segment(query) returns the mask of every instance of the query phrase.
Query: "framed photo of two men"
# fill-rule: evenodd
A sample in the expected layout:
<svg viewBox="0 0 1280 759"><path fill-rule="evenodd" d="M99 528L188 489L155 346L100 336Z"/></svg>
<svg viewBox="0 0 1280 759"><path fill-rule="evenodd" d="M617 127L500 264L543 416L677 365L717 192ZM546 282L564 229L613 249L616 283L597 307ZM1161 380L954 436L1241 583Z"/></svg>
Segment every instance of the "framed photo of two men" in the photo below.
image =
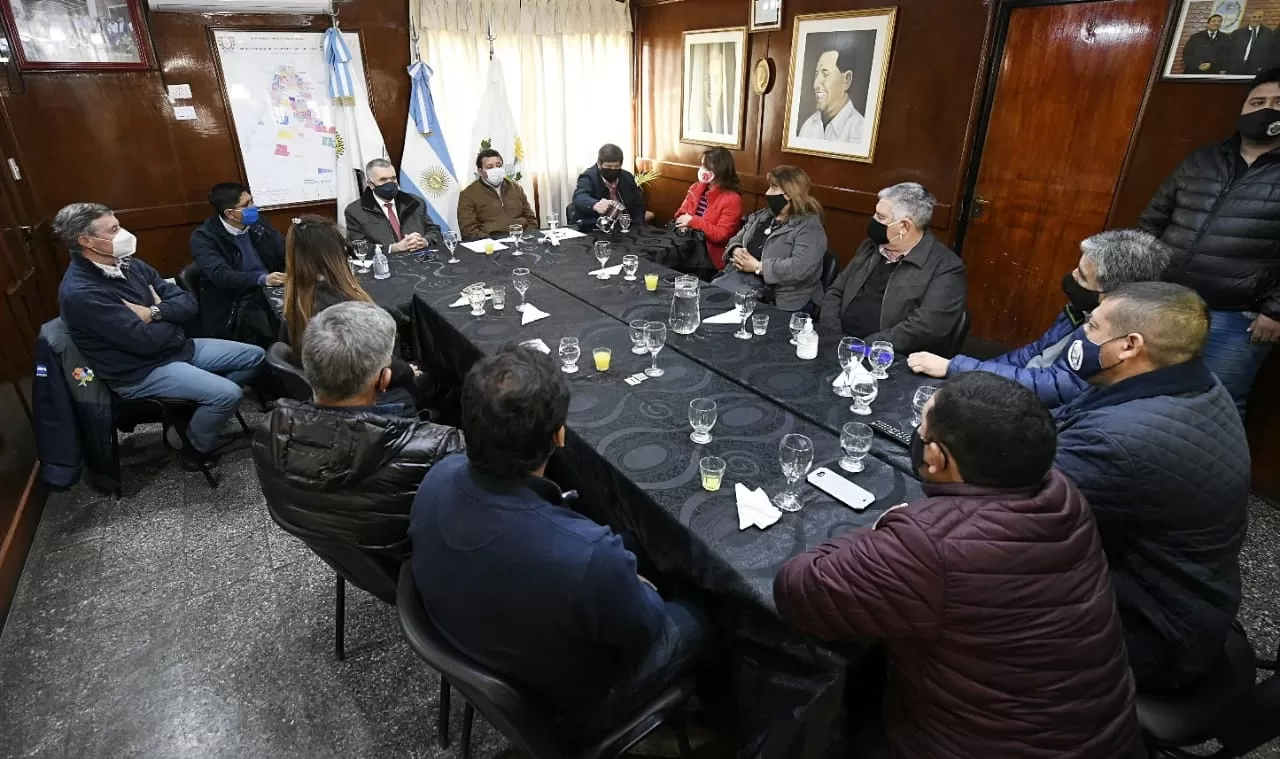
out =
<svg viewBox="0 0 1280 759"><path fill-rule="evenodd" d="M1267 0L1179 0L1178 17L1165 58L1162 78L1178 80L1244 81L1256 76L1260 71L1280 65L1280 35L1276 32L1280 23L1280 6Z"/></svg>

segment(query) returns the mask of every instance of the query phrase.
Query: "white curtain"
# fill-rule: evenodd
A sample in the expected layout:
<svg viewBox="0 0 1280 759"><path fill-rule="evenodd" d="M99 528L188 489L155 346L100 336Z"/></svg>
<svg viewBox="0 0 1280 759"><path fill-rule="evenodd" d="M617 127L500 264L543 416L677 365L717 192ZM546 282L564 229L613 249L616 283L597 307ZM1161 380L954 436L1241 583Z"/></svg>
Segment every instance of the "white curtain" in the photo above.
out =
<svg viewBox="0 0 1280 759"><path fill-rule="evenodd" d="M420 56L433 69L432 88L438 114L460 181L466 184L474 178L476 148L470 138L487 77L490 45L486 35L492 21L494 55L503 63L510 106L519 126L526 170L534 176L540 213L562 212L570 200L579 172L595 163L597 148L604 143L618 144L628 156L623 164L630 167L633 136L631 85L632 44L628 6L611 0L410 0L410 15L418 25Z"/></svg>

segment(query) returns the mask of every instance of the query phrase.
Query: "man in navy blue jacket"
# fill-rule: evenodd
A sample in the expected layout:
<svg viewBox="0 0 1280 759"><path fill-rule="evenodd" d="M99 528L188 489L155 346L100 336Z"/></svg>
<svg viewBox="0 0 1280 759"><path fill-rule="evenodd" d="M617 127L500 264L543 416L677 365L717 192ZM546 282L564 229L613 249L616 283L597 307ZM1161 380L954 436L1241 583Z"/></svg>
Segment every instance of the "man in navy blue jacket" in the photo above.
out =
<svg viewBox="0 0 1280 759"><path fill-rule="evenodd" d="M285 279L285 252L283 236L261 217L248 188L238 183L218 183L209 192L209 202L216 213L193 232L190 239L192 257L201 274L199 299L202 333L210 337L249 342L266 348L275 341L279 333L279 321L262 288L283 286Z"/></svg>
<svg viewBox="0 0 1280 759"><path fill-rule="evenodd" d="M242 400L241 386L256 375L265 355L262 348L223 340L187 338L180 324L197 314L195 298L164 279L148 264L134 258L137 238L122 227L111 209L96 203L75 203L62 208L53 219L54 231L72 252L71 263L59 287L60 312L74 343L91 364L94 375L123 398L167 398L191 400L199 404L189 423L188 437L194 450L185 452L190 458L208 457L217 447L218 433Z"/></svg>
<svg viewBox="0 0 1280 759"><path fill-rule="evenodd" d="M704 626L695 610L678 602L665 602L651 584L637 574L635 558L612 531L571 510L557 485L543 476L550 456L564 441L570 390L551 358L520 346L479 361L470 371L461 389L462 426L468 449L432 466L419 490L410 515L413 571L428 614L447 637L467 655L543 699L567 737L586 740L606 732L687 671L702 646Z"/></svg>
<svg viewBox="0 0 1280 759"><path fill-rule="evenodd" d="M572 204L578 226L585 228L595 226L597 219L620 205L619 212L625 211L636 225L643 224L645 220L645 204L643 196L633 174L622 168L623 152L617 145L607 144L599 148L597 164L580 174L573 197Z"/></svg>
<svg viewBox="0 0 1280 759"><path fill-rule="evenodd" d="M1128 285L1112 292L1090 316L1082 335L1066 348L1070 367L1093 387L1056 412L1059 428L1057 464L1077 485L1091 504L1108 561L1126 637L1130 663L1141 691L1169 691L1193 684L1216 665L1242 599L1238 557L1246 533L1250 456L1243 426L1230 395L1202 359L1209 327L1209 312L1203 300L1191 289L1173 283L1149 282Z"/></svg>
<svg viewBox="0 0 1280 759"><path fill-rule="evenodd" d="M985 361L965 355L957 355L949 360L928 352L911 353L907 365L917 373L936 378L949 378L965 372L985 371L1011 379L1032 390L1047 407L1055 408L1078 397L1089 385L1067 366L1065 348L1079 333L1088 313L1098 307L1102 295L1129 283L1161 280L1171 261L1173 250L1141 230L1123 229L1106 231L1087 238L1080 244L1081 254L1076 268L1063 277L1062 286L1069 302L1044 335L1026 346Z"/></svg>

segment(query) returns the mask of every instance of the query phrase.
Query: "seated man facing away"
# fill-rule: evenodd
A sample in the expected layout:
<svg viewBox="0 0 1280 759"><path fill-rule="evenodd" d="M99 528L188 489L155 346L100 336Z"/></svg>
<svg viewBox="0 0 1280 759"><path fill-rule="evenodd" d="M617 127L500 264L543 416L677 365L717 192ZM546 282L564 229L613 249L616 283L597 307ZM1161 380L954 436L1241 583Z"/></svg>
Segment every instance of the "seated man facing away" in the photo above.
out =
<svg viewBox="0 0 1280 759"><path fill-rule="evenodd" d="M1059 428L1057 464L1081 489L1090 502L1105 549L1125 631L1129 658L1140 691L1168 691L1193 682L1215 665L1242 600L1238 557L1246 534L1250 456L1243 426L1231 397L1201 359L1209 328L1208 307L1194 291L1177 284L1149 282L1128 285L1111 292L1090 315L1082 336L1067 348L1071 367L1094 387L1055 412Z"/></svg>
<svg viewBox="0 0 1280 759"><path fill-rule="evenodd" d="M77 203L62 207L53 220L54 231L72 252L71 262L59 287L60 311L75 345L92 363L93 373L123 398L161 398L190 400L198 404L186 431L193 450L181 451L186 460L199 463L209 462L218 446L219 433L240 404L243 386L257 374L265 354L260 347L216 339L189 339L178 324L196 315L195 298L159 276L154 268L133 256L138 239L121 227L111 208L95 203Z"/></svg>
<svg viewBox="0 0 1280 759"><path fill-rule="evenodd" d="M823 331L863 338L866 342L889 341L899 355L922 350L946 351L963 314L968 290L964 265L959 258L928 231L936 200L921 184L908 182L881 189L874 216L868 221L868 238L861 243L851 262L825 292L818 322Z"/></svg>
<svg viewBox="0 0 1280 759"><path fill-rule="evenodd" d="M580 174L572 201L573 210L576 215L576 223L583 228L594 227L600 215L615 215L626 212L637 226L645 222L645 204L643 195L631 172L622 169L623 155L622 149L616 145L606 144L599 149L597 163Z"/></svg>
<svg viewBox="0 0 1280 759"><path fill-rule="evenodd" d="M679 602L665 602L649 582L636 574L636 559L611 530L569 510L557 485L542 476L553 451L564 444L570 389L550 356L518 346L477 362L466 377L462 391L462 425L467 441L467 456L453 456L431 469L417 494L410 520L414 575L431 619L462 652L538 697L556 718L559 730L570 740L595 738L634 712L689 669L702 646L705 627L697 611Z"/></svg>
<svg viewBox="0 0 1280 759"><path fill-rule="evenodd" d="M387 159L377 158L368 162L365 168L366 185L359 199L349 204L344 211L347 236L351 242L366 241L371 246L368 254L373 255L372 245L382 245L385 254L409 252L442 245L443 239L440 227L428 217L426 204L419 196L400 190L394 165Z"/></svg>
<svg viewBox="0 0 1280 759"><path fill-rule="evenodd" d="M199 297L201 328L210 337L239 340L267 348L274 341L279 329L279 319L262 290L264 286L277 287L285 284L284 238L271 224L261 217L248 188L238 183L219 183L211 189L208 200L216 212L191 234L190 243L192 257L202 276Z"/></svg>
<svg viewBox="0 0 1280 759"><path fill-rule="evenodd" d="M889 509L870 530L856 530L788 561L775 579L774 594L780 614L802 631L827 641L883 640L889 670L884 719L890 751L877 754L901 759L1025 757L1136 759L1145 756L1135 710L1135 686L1126 662L1123 634L1099 536L1086 499L1062 473L1052 469L1056 436L1051 416L1028 389L989 373L970 373L945 383L927 404L911 445L912 462L923 480L924 500Z"/></svg>
<svg viewBox="0 0 1280 759"><path fill-rule="evenodd" d="M1104 294L1130 282L1159 281L1171 262L1173 250L1141 230L1123 229L1102 232L1085 239L1080 245L1081 254L1076 268L1064 276L1061 285L1069 301L1057 319L1039 339L1021 348L986 361L960 354L949 360L929 352L912 353L908 358L908 365L914 372L936 378L951 377L970 371L986 371L1012 379L1033 390L1046 406L1054 408L1072 400L1083 392L1089 385L1067 366L1066 346L1076 337L1089 312L1096 308Z"/></svg>
<svg viewBox="0 0 1280 759"><path fill-rule="evenodd" d="M479 152L476 161L477 179L461 191L458 201L458 222L464 242L492 236L507 236L511 225L520 224L527 233L538 229L538 221L523 189L518 182L507 179L501 154L497 150L486 149Z"/></svg>
<svg viewBox="0 0 1280 759"><path fill-rule="evenodd" d="M254 435L253 456L265 499L292 525L307 529L321 536L371 548L384 556L388 577L393 577L408 554L408 521L415 493L429 469L450 454L462 450L462 437L457 429L401 417L399 404L377 405L377 395L389 385L396 332L395 321L386 311L371 303L349 300L329 307L312 318L305 331L302 365L315 394L313 404L281 399Z"/></svg>

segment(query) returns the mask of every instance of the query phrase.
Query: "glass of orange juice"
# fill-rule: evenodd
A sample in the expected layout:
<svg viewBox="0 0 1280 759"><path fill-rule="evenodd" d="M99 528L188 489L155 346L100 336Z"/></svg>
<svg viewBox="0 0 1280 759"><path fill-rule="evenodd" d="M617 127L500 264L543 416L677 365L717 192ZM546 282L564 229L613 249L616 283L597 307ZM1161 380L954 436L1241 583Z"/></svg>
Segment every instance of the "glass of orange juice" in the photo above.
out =
<svg viewBox="0 0 1280 759"><path fill-rule="evenodd" d="M700 463L701 482L703 489L709 492L715 492L720 489L723 477L726 470L726 462L721 458L713 456L701 458Z"/></svg>
<svg viewBox="0 0 1280 759"><path fill-rule="evenodd" d="M602 347L593 349L593 358L597 372L608 372L611 362L611 349Z"/></svg>
<svg viewBox="0 0 1280 759"><path fill-rule="evenodd" d="M646 289L651 292L655 292L657 290L659 277L657 273L646 273L644 279Z"/></svg>

